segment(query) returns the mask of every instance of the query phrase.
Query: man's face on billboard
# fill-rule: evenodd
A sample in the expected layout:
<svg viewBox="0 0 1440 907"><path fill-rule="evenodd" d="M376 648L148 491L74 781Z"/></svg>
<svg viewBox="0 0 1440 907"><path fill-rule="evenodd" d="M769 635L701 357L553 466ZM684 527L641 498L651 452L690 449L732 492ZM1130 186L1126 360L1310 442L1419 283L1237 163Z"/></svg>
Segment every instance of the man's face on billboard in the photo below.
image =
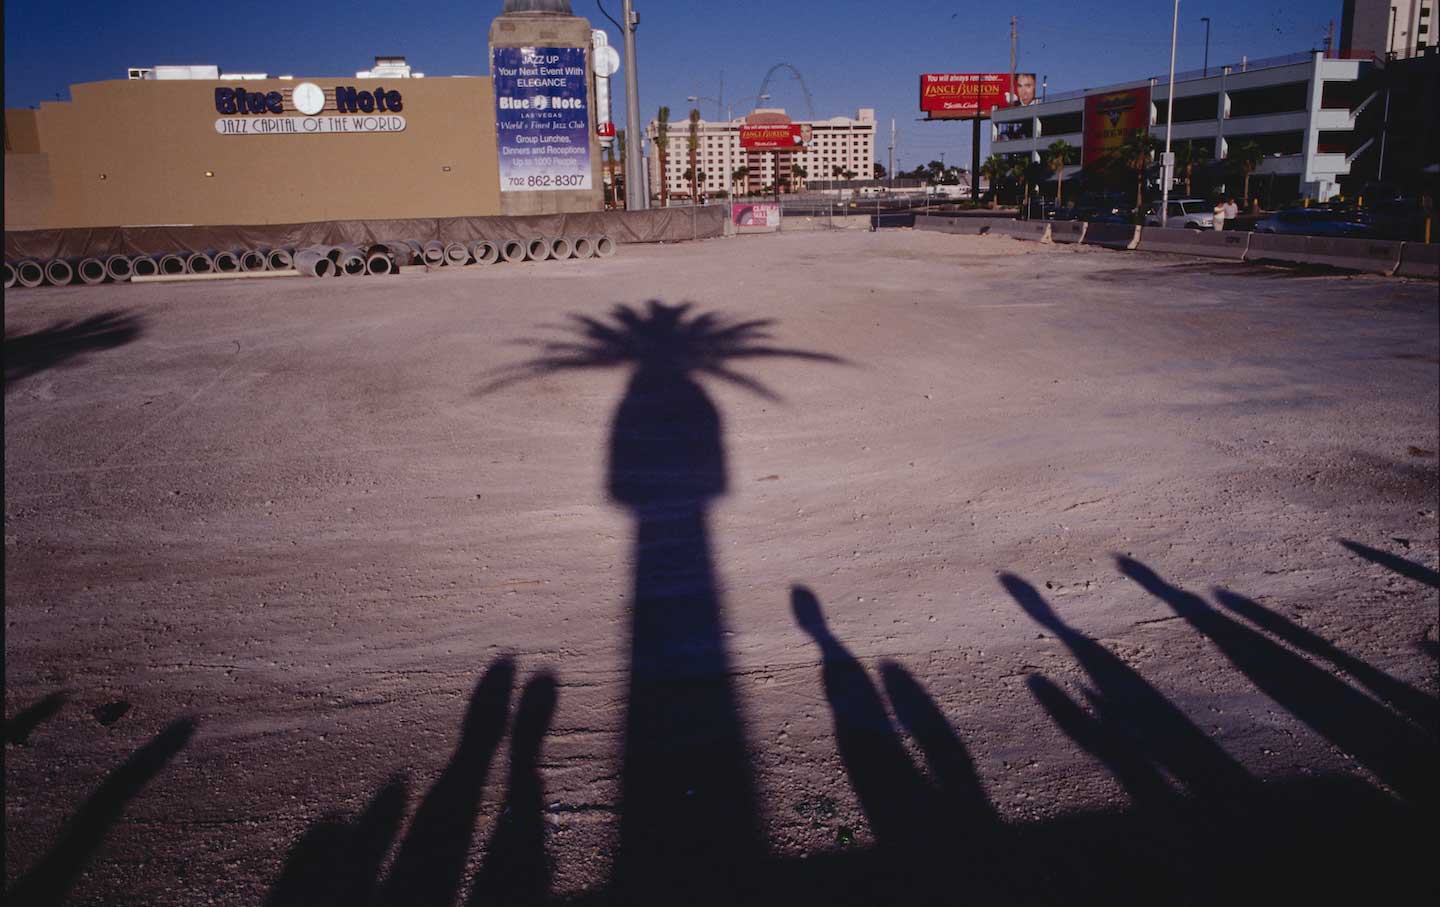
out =
<svg viewBox="0 0 1440 907"><path fill-rule="evenodd" d="M1017 74L1016 79L1016 92L1018 104L1022 106L1034 103L1035 97L1035 78L1033 74Z"/></svg>

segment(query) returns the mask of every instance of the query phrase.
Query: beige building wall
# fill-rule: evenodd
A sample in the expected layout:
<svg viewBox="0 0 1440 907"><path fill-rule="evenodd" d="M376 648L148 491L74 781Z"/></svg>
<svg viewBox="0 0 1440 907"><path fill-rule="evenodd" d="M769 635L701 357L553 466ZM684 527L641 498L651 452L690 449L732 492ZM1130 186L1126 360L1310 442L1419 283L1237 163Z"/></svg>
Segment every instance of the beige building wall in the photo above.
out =
<svg viewBox="0 0 1440 907"><path fill-rule="evenodd" d="M224 225L500 214L493 97L490 78L459 77L393 80L343 78L237 81L179 80L121 80L73 85L69 102L43 103L38 111L6 111L5 229L163 224ZM224 87L283 94L286 116L299 116L290 102L290 91L303 80L326 89L327 103L320 115L335 114L333 92L335 85L400 91L406 130L396 133L221 135L216 130L215 88Z"/></svg>

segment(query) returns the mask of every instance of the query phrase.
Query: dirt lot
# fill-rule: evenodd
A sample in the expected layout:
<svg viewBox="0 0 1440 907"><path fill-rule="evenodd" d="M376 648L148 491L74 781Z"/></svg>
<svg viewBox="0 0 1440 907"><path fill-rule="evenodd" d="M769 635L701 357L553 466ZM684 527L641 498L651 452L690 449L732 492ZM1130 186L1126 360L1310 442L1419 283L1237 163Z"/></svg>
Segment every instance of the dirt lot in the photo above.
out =
<svg viewBox="0 0 1440 907"><path fill-rule="evenodd" d="M1428 861L1435 836L1440 334L1435 284L897 230L893 232L763 236L621 250L619 257L364 279L239 281L5 293L5 878L14 902L94 904L802 903L1239 902L1297 896L1381 901L1436 887Z"/></svg>

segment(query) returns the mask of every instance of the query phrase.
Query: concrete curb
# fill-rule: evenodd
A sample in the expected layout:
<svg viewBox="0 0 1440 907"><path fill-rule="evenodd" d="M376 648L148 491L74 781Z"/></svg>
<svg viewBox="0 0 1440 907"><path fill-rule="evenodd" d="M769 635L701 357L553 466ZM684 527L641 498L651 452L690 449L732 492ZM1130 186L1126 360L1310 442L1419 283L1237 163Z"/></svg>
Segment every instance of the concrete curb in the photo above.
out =
<svg viewBox="0 0 1440 907"><path fill-rule="evenodd" d="M1431 280L1435 281L1440 280L1440 245L1410 242L1406 242L1403 246L1399 264L1394 276Z"/></svg>
<svg viewBox="0 0 1440 907"><path fill-rule="evenodd" d="M1251 238L1244 261L1269 260L1327 266L1357 271L1393 275L1399 267L1403 243L1395 241L1254 233Z"/></svg>
<svg viewBox="0 0 1440 907"><path fill-rule="evenodd" d="M1249 245L1251 234L1247 232L1233 231L1208 231L1180 228L1141 227L1137 250L1222 258L1234 260L1243 260Z"/></svg>
<svg viewBox="0 0 1440 907"><path fill-rule="evenodd" d="M1083 235L1082 244L1121 250L1134 250L1139 242L1141 227L1132 225L1108 223L1090 223Z"/></svg>

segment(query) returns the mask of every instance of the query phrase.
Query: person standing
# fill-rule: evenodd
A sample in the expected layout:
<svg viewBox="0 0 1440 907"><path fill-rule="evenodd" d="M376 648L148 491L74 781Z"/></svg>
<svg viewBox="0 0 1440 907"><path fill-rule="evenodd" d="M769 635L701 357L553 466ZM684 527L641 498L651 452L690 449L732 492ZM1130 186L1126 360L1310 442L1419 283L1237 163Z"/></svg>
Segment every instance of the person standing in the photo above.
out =
<svg viewBox="0 0 1440 907"><path fill-rule="evenodd" d="M1227 212L1227 207L1223 198L1217 198L1213 210L1213 229L1217 231L1223 230Z"/></svg>
<svg viewBox="0 0 1440 907"><path fill-rule="evenodd" d="M1232 225L1238 216L1239 208L1233 196L1227 196L1224 208L1224 214L1226 221L1231 223Z"/></svg>

